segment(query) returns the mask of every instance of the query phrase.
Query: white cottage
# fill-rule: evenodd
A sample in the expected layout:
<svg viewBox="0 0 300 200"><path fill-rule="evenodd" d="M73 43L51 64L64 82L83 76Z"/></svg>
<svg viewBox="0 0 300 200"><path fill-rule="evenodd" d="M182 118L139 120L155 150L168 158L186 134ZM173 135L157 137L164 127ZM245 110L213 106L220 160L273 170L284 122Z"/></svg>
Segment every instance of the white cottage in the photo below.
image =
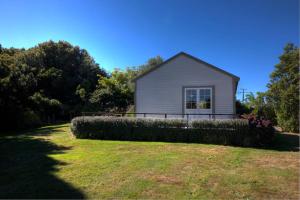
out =
<svg viewBox="0 0 300 200"><path fill-rule="evenodd" d="M146 117L165 117L165 112L168 117L187 117L187 113L190 118L206 118L210 117L221 118L231 118L235 113L235 98L239 77L205 62L186 53L181 52L167 60L158 66L137 77L135 80L135 113L146 113ZM145 114L139 114L136 116L145 116ZM159 115L154 113L161 113Z"/></svg>

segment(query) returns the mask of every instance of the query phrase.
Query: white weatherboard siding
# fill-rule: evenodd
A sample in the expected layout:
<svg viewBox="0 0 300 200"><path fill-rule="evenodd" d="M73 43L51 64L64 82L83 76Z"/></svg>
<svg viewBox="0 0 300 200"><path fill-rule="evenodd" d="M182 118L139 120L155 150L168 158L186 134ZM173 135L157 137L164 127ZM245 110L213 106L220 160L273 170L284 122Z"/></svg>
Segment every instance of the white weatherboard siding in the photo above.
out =
<svg viewBox="0 0 300 200"><path fill-rule="evenodd" d="M183 100L182 96L183 91L183 87L195 86L214 86L214 113L221 114L234 114L234 93L235 93L233 85L233 78L230 76L209 67L205 63L200 63L184 55L181 55L176 58L168 62L142 77L136 80L136 113L183 113Z"/></svg>

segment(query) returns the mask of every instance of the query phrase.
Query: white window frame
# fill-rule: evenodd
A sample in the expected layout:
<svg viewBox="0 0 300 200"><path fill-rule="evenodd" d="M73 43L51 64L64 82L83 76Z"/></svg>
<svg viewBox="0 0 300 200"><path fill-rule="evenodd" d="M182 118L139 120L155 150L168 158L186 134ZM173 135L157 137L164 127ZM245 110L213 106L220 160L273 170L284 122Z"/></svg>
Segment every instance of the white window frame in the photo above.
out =
<svg viewBox="0 0 300 200"><path fill-rule="evenodd" d="M213 93L212 95L213 91L213 88L211 87L185 87L184 90L184 109L187 110L198 110L202 111L201 110L205 111L212 110L213 104ZM210 91L210 108L201 108L199 107L200 99L200 90L206 90L204 89L209 89ZM186 94L187 90L196 90L196 108L187 108L187 98Z"/></svg>

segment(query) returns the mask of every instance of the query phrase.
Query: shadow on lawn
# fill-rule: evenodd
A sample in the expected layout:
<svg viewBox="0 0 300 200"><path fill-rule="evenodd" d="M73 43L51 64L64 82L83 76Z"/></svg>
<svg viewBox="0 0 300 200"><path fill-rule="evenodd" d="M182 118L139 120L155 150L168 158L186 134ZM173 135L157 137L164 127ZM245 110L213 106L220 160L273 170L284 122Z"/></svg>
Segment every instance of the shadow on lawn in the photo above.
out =
<svg viewBox="0 0 300 200"><path fill-rule="evenodd" d="M57 198L63 199L68 198L84 198L83 193L69 184L60 179L53 174L57 169L57 167L66 164L53 159L47 155L54 154L63 153L71 148L67 147L59 146L42 139L33 138L26 134L26 135L7 137L1 137L0 140L0 198ZM38 131L32 134L50 134L56 126Z"/></svg>
<svg viewBox="0 0 300 200"><path fill-rule="evenodd" d="M268 149L270 149L280 151L298 151L300 150L299 143L300 136L299 134L295 134L285 133L276 132L273 140L272 143Z"/></svg>
<svg viewBox="0 0 300 200"><path fill-rule="evenodd" d="M59 129L66 126L66 124L65 123L61 124L63 123L57 123L59 124L54 124L50 126L47 126L43 127L30 130L29 130L24 133L29 136L46 136L51 134L56 131L59 131Z"/></svg>
<svg viewBox="0 0 300 200"><path fill-rule="evenodd" d="M33 135L38 136L38 135L42 136L46 136L52 133L62 127L65 127L66 125L65 121L60 123L57 123L49 125L50 126L45 126L38 128L34 128L22 130L6 130L8 131L2 130L0 128L0 139L1 137L12 136L16 136L25 134L28 135Z"/></svg>

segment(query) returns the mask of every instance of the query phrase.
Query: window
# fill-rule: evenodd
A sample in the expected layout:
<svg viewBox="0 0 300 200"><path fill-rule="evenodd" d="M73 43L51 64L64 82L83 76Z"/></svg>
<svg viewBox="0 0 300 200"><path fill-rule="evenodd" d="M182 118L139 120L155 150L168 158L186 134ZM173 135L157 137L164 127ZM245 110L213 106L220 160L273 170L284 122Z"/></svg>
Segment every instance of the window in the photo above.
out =
<svg viewBox="0 0 300 200"><path fill-rule="evenodd" d="M196 109L197 107L197 90L195 89L187 89L186 92L186 109Z"/></svg>
<svg viewBox="0 0 300 200"><path fill-rule="evenodd" d="M185 108L188 109L211 109L212 105L212 99L211 101L212 95L212 89L210 88L186 88L185 91Z"/></svg>
<svg viewBox="0 0 300 200"><path fill-rule="evenodd" d="M210 109L211 107L211 90L209 89L199 89L199 94L198 107L201 109Z"/></svg>

